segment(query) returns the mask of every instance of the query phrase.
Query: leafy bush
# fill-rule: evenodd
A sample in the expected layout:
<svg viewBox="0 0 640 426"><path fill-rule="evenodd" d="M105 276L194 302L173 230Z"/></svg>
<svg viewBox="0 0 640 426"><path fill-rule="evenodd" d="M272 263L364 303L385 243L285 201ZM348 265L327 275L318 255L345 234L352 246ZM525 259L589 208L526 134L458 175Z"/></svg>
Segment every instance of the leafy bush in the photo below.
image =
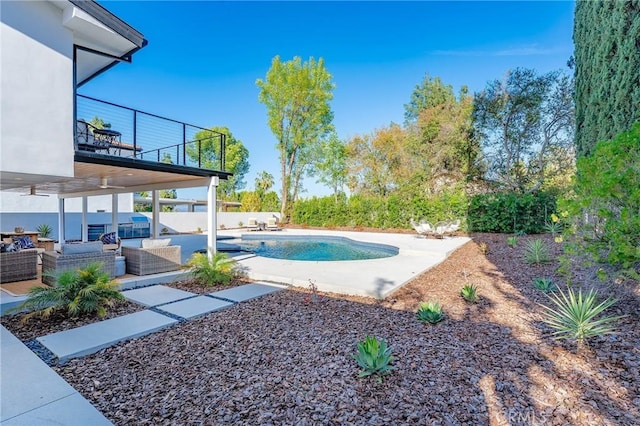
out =
<svg viewBox="0 0 640 426"><path fill-rule="evenodd" d="M373 375L377 375L378 382L382 382L382 376L388 374L394 367L390 365L394 358L391 354L391 349L384 340L379 340L371 336L366 336L365 340L357 343L357 352L352 355L362 370L357 377L365 377Z"/></svg>
<svg viewBox="0 0 640 426"><path fill-rule="evenodd" d="M614 333L613 322L623 317L619 316L604 316L599 319L595 318L608 308L615 304L616 300L612 298L608 298L598 304L597 297L597 292L592 289L584 295L581 288L576 294L570 287L565 294L561 289L558 294L547 295L553 304L552 308L541 304L545 311L543 321L555 330L552 334L558 339L575 339L580 346L588 338Z"/></svg>
<svg viewBox="0 0 640 426"><path fill-rule="evenodd" d="M536 239L528 241L525 254L525 259L528 263L533 264L547 263L551 260L548 247L544 241L540 239Z"/></svg>
<svg viewBox="0 0 640 426"><path fill-rule="evenodd" d="M206 254L200 253L196 253L189 259L188 264L192 269L191 273L194 278L203 285L208 286L212 286L221 284L225 285L231 282L235 274L235 268L236 262L223 252L218 252L213 255L211 261Z"/></svg>
<svg viewBox="0 0 640 426"><path fill-rule="evenodd" d="M426 321L432 324L436 323L443 320L443 315L441 305L436 301L425 302L421 303L420 307L417 312L417 317L419 321L424 322Z"/></svg>
<svg viewBox="0 0 640 426"><path fill-rule="evenodd" d="M468 302L474 303L477 299L477 288L472 284L466 284L461 290L460 295Z"/></svg>
<svg viewBox="0 0 640 426"><path fill-rule="evenodd" d="M585 250L592 254L597 261L603 261L630 269L640 261L640 195L640 123L636 123L629 131L619 134L613 140L598 142L592 155L579 158L577 162L577 177L573 195L560 202L562 208L567 210L574 221L574 225L567 232L575 231L581 251Z"/></svg>
<svg viewBox="0 0 640 426"><path fill-rule="evenodd" d="M477 195L471 198L467 218L469 231L474 232L517 233L536 234L544 231L545 218L556 212L556 199L552 194L543 192L535 193L494 193Z"/></svg>
<svg viewBox="0 0 640 426"><path fill-rule="evenodd" d="M534 279L534 287L539 290L546 293L555 291L557 289L555 285L549 278L538 278L540 277Z"/></svg>
<svg viewBox="0 0 640 426"><path fill-rule="evenodd" d="M119 290L119 282L110 278L109 274L102 270L103 263L91 263L86 268L66 271L57 276L56 283L54 287L34 287L30 289L27 298L16 310L26 310L33 311L25 317L25 319L35 316L46 318L56 312L63 312L72 317L93 314L103 317L106 315L108 308L113 307L115 303L124 299Z"/></svg>

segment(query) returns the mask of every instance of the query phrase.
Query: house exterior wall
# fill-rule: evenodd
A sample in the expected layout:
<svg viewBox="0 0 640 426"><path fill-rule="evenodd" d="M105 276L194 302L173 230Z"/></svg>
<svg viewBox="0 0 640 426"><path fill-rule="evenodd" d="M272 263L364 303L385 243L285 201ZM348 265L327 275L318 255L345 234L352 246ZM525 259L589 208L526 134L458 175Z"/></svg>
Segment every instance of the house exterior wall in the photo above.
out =
<svg viewBox="0 0 640 426"><path fill-rule="evenodd" d="M74 171L73 120L73 35L62 23L62 11L49 2L41 1L2 1L1 6L1 20L0 29L1 51L0 76L1 83L0 170L7 172L67 177L72 176Z"/></svg>

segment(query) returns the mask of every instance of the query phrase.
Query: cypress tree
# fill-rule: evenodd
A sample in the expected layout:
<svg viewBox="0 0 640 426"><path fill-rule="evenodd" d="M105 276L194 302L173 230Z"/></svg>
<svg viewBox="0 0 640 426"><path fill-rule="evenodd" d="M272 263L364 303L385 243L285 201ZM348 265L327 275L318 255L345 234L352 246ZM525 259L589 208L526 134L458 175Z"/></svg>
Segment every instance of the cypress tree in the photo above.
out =
<svg viewBox="0 0 640 426"><path fill-rule="evenodd" d="M575 75L576 147L579 155L589 155L598 141L611 139L617 134L629 129L635 121L640 120L640 0L577 0L575 12L573 37L575 46Z"/></svg>

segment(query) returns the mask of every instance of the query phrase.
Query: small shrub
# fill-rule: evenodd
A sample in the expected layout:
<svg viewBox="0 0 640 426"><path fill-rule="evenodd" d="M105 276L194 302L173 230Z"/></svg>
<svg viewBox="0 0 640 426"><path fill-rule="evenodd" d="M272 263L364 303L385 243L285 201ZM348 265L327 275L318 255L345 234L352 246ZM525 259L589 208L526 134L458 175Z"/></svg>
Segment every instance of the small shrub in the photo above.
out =
<svg viewBox="0 0 640 426"><path fill-rule="evenodd" d="M424 322L428 322L434 324L443 320L443 315L441 305L436 301L425 302L421 303L420 307L417 312L417 317L419 321Z"/></svg>
<svg viewBox="0 0 640 426"><path fill-rule="evenodd" d="M482 254L484 255L488 254L489 250L488 244L486 242L482 242L479 244L479 248Z"/></svg>
<svg viewBox="0 0 640 426"><path fill-rule="evenodd" d="M213 255L211 261L206 254L200 253L195 253L188 262L188 265L193 268L191 273L194 278L204 286L225 285L231 282L235 274L235 268L236 262L224 253L218 252Z"/></svg>
<svg viewBox="0 0 640 426"><path fill-rule="evenodd" d="M509 247L514 248L517 246L518 242L518 237L514 235L506 238L506 241L509 246Z"/></svg>
<svg viewBox="0 0 640 426"><path fill-rule="evenodd" d="M391 349L382 338L379 342L377 338L370 336L366 336L365 340L357 343L357 352L352 355L362 370L357 377L367 377L373 375L377 375L377 381L382 383L382 376L391 372L394 367L390 365L394 358L391 354Z"/></svg>
<svg viewBox="0 0 640 426"><path fill-rule="evenodd" d="M466 284L461 290L460 295L468 302L472 302L470 303L476 302L477 298L477 288L472 284Z"/></svg>
<svg viewBox="0 0 640 426"><path fill-rule="evenodd" d="M623 316L603 316L599 319L595 318L608 308L615 304L616 300L612 298L608 298L598 304L597 297L598 293L592 289L583 296L581 288L577 294L570 288L565 293L559 289L559 295L554 293L548 296L553 305L552 307L540 304L545 309L543 321L555 330L552 334L558 339L574 339L580 347L588 338L614 333L613 323Z"/></svg>
<svg viewBox="0 0 640 426"><path fill-rule="evenodd" d="M548 248L544 241L540 239L535 239L529 241L526 248L525 257L526 261L531 264L535 264L546 263L550 261L550 257Z"/></svg>
<svg viewBox="0 0 640 426"><path fill-rule="evenodd" d="M42 224L38 226L36 230L37 230L40 237L45 238L49 238L53 229L47 224Z"/></svg>
<svg viewBox="0 0 640 426"><path fill-rule="evenodd" d="M557 289L555 285L549 278L535 278L534 283L535 288L541 291L546 293L555 291Z"/></svg>
<svg viewBox="0 0 640 426"><path fill-rule="evenodd" d="M66 312L67 316L75 317L85 315L96 314L100 317L104 317L109 309L124 298L119 289L119 282L110 278L109 274L102 270L102 263L91 263L86 268L66 271L57 276L56 283L54 287L31 287L26 300L15 310L34 310L25 317L25 321L33 316L47 318L55 312Z"/></svg>

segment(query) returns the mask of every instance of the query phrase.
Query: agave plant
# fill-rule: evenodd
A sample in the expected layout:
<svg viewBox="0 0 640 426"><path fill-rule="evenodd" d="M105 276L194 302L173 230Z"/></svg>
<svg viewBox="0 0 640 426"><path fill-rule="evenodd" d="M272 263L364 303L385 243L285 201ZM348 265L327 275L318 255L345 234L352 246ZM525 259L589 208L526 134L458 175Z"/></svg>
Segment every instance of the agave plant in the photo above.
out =
<svg viewBox="0 0 640 426"><path fill-rule="evenodd" d="M440 321L444 318L440 304L436 301L422 302L417 312L417 317L419 321L424 322L426 321L432 324L434 324Z"/></svg>
<svg viewBox="0 0 640 426"><path fill-rule="evenodd" d="M474 303L477 299L477 288L472 284L466 284L461 290L460 294L466 301Z"/></svg>
<svg viewBox="0 0 640 426"><path fill-rule="evenodd" d="M534 287L537 289L546 293L555 291L557 289L555 285L549 278L538 278L540 277L534 279Z"/></svg>
<svg viewBox="0 0 640 426"><path fill-rule="evenodd" d="M370 336L366 336L365 340L357 343L357 352L352 355L362 370L357 377L367 377L373 375L377 375L377 381L382 383L382 376L388 374L394 367L390 365L394 358L391 354L391 349L382 338L379 342L377 338Z"/></svg>
<svg viewBox="0 0 640 426"><path fill-rule="evenodd" d="M208 256L202 253L195 253L187 263L192 269L191 273L193 277L203 285L210 286L221 284L229 284L235 275L235 268L236 262L224 253L218 252L213 255L211 261Z"/></svg>
<svg viewBox="0 0 640 426"><path fill-rule="evenodd" d="M550 257L548 248L544 241L540 239L535 239L529 241L527 245L525 255L525 259L528 263L535 264L546 263L550 261Z"/></svg>
<svg viewBox="0 0 640 426"><path fill-rule="evenodd" d="M90 264L82 269L64 271L56 277L56 284L52 287L31 287L26 300L15 309L34 311L26 315L25 320L36 315L47 319L53 312L64 312L73 317L95 313L101 317L106 315L108 308L113 307L118 301L125 300L119 289L119 282L110 278L109 274L102 269L102 263L97 262Z"/></svg>
<svg viewBox="0 0 640 426"><path fill-rule="evenodd" d="M52 230L51 226L45 223L38 226L36 230L38 231L38 233L41 238L49 238L51 234Z"/></svg>
<svg viewBox="0 0 640 426"><path fill-rule="evenodd" d="M616 299L608 298L598 303L598 293L591 288L584 296L581 289L576 293L569 287L566 293L561 290L556 294L547 295L552 303L552 307L541 304L545 311L543 321L556 331L552 333L556 339L575 339L580 347L588 338L614 333L613 323L624 316L603 316L597 318L602 312L616 303Z"/></svg>

